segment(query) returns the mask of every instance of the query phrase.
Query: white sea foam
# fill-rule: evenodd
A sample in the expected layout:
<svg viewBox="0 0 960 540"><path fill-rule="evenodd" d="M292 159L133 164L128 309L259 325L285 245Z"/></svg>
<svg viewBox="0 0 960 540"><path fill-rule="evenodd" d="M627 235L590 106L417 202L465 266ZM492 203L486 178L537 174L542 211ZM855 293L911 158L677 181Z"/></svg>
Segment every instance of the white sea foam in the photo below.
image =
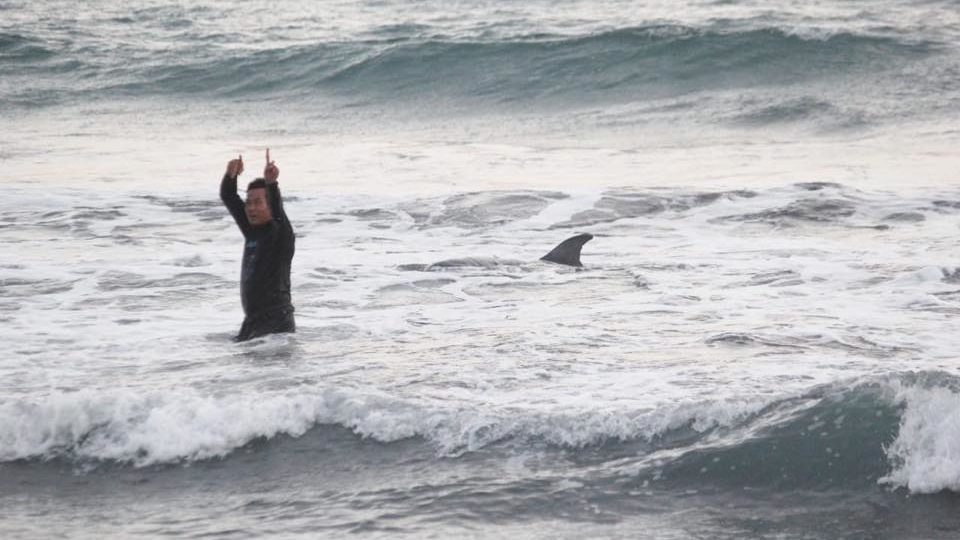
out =
<svg viewBox="0 0 960 540"><path fill-rule="evenodd" d="M957 520L941 499L876 493L863 483L887 472L877 449L890 442L888 483L913 493L958 490L955 396L960 305L956 268L960 13L954 0L825 2L571 0L469 1L280 2L96 2L96 9L62 9L62 2L0 2L0 124L0 162L8 179L0 205L0 491L3 538L52 536L127 537L370 535L455 536L472 527L494 538L559 536L737 537L747 529L777 536L929 538L949 534ZM237 344L230 341L242 318L238 289L241 237L216 197L224 161L243 152L250 180L259 171L264 146L271 146L298 239L292 278L298 334ZM914 380L902 372L936 372L947 384L897 386L903 421L891 444L895 422L886 391L848 394L848 381ZM592 232L580 272L537 262L554 244L577 232ZM60 465L110 459L138 467L225 458L226 466L166 467L64 476ZM298 458L287 453L316 441L340 443L345 432L373 440ZM428 271L430 263L465 256L518 263ZM842 497L811 498L810 485L850 490ZM626 475L651 460L650 482ZM875 502L893 511L877 520ZM729 190L712 201L697 194Z"/></svg>
<svg viewBox="0 0 960 540"><path fill-rule="evenodd" d="M17 249L17 263L0 267L5 314L0 339L15 346L3 358L3 459L38 458L65 453L83 459L115 459L140 464L223 457L258 436L300 435L316 424L337 424L384 442L419 435L445 454L469 451L508 437L535 437L552 444L577 447L609 439L649 438L687 424L697 431L735 423L769 401L843 378L908 369L946 369L960 344L944 312L956 308L955 285L943 280L953 245L939 241L957 194L920 191L894 195L835 186L789 186L697 200L693 189L579 189L564 198L524 190L445 197L346 195L320 197L284 184L288 211L299 234L292 278L299 330L295 336L239 346L227 340L242 319L237 295L239 234L210 194L188 192L179 197L145 198L138 194L51 192L51 207L65 206L65 214L43 218L11 208L29 227L3 229L3 238ZM581 230L597 235L583 250L583 272L536 262L558 241ZM819 218L815 205L803 206L800 217L778 211L802 200L851 200L853 214ZM519 262L434 272L415 270L445 259L470 256ZM901 205L931 218L885 229L867 228ZM34 189L18 186L11 195L42 205ZM588 224L554 228L571 220Z"/></svg>
<svg viewBox="0 0 960 540"><path fill-rule="evenodd" d="M732 425L763 407L763 402L742 400L667 405L657 410L611 410L605 406L542 411L512 407L464 408L390 397L377 392L322 389L267 395L204 395L195 391L139 392L118 389L55 393L45 396L0 401L0 461L64 457L82 460L115 460L140 466L223 457L256 438L282 435L300 436L315 425L332 424L346 427L359 435L386 443L417 436L429 441L444 455L479 449L508 437L537 438L552 444L577 447L609 440L651 439L666 432L688 426L697 431Z"/></svg>
<svg viewBox="0 0 960 540"><path fill-rule="evenodd" d="M897 437L887 448L887 454L894 467L888 475L881 479L883 483L906 488L917 494L934 493L944 490L960 491L960 395L955 388L926 388L910 386L900 389L896 398L903 404L904 409Z"/></svg>

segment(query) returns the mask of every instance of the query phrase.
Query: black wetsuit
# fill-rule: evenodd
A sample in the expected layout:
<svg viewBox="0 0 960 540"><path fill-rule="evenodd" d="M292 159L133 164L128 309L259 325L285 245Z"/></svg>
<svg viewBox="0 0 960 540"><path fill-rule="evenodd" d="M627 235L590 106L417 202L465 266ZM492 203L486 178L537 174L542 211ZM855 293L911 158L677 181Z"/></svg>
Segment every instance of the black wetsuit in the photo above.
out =
<svg viewBox="0 0 960 540"><path fill-rule="evenodd" d="M250 224L245 212L245 204L237 193L237 178L226 175L222 179L220 193L221 199L235 220L245 239L241 276L241 296L245 317L237 340L242 341L269 334L295 331L294 311L290 296L290 271L294 250L295 239L292 227L284 212L280 192L277 183L267 183L267 195L273 219L269 224L254 227Z"/></svg>

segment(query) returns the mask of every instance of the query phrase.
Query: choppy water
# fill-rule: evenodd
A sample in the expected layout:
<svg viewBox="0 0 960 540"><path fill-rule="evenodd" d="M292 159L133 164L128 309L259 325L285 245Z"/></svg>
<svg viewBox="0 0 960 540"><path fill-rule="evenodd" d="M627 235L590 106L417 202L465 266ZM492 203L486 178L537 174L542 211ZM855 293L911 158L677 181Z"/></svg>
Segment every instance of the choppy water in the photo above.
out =
<svg viewBox="0 0 960 540"><path fill-rule="evenodd" d="M0 0L0 162L10 178L0 212L0 531L4 537L224 537L407 536L421 537L880 538L959 537L960 375L956 369L960 281L955 242L960 204L956 165L960 16L952 2L763 3L743 2L323 2L304 7L293 3L25 3ZM292 277L299 333L238 344L240 238L216 194L223 164L242 151L251 170L267 143L274 149L298 242ZM579 270L537 261L556 244L580 231L592 233Z"/></svg>

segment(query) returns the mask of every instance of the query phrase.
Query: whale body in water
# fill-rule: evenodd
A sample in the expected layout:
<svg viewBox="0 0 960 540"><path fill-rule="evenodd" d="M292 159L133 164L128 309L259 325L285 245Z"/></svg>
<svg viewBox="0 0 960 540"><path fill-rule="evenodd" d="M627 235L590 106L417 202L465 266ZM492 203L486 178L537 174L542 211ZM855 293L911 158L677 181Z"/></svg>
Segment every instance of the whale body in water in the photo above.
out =
<svg viewBox="0 0 960 540"><path fill-rule="evenodd" d="M466 257L462 258L448 259L427 265L421 264L411 264L399 266L400 270L421 271L440 271L448 269L465 268L491 268L503 266L520 266L527 263L520 261L500 259L495 257ZM580 259L582 246L594 238L592 234L583 233L566 239L539 260L543 261L578 268L583 266Z"/></svg>

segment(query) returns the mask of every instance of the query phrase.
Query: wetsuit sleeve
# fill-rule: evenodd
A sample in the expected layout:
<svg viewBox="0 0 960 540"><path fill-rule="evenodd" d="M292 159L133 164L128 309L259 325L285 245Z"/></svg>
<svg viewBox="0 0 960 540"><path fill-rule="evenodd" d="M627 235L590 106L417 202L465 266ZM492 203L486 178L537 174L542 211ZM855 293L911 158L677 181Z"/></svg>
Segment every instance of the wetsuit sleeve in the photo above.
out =
<svg viewBox="0 0 960 540"><path fill-rule="evenodd" d="M220 193L220 198L234 219L242 233L246 234L250 227L250 225L246 215L244 203L237 193L237 178L225 174L221 182Z"/></svg>
<svg viewBox="0 0 960 540"><path fill-rule="evenodd" d="M272 183L268 185L268 195L271 208L271 212L274 220L279 227L282 239L285 243L289 242L292 245L294 234L290 223L285 213L279 188L278 183Z"/></svg>

